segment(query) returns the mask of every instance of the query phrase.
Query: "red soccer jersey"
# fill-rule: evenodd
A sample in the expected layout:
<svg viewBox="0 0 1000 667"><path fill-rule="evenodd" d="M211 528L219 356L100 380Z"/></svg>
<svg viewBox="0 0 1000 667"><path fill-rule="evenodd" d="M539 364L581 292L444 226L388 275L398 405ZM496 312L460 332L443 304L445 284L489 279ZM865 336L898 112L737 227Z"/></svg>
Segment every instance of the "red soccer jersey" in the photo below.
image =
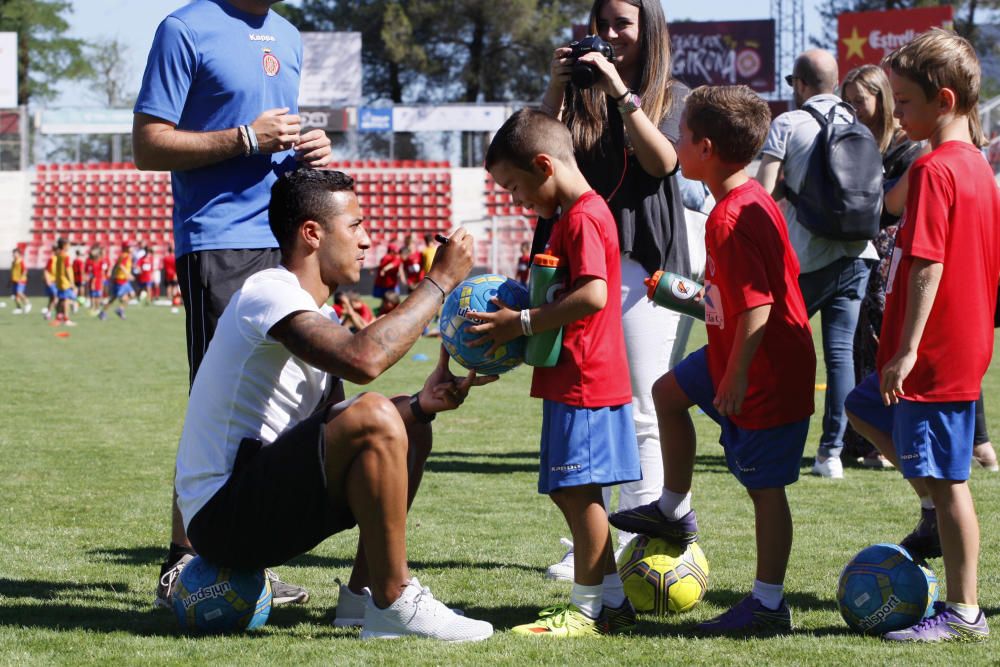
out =
<svg viewBox="0 0 1000 667"><path fill-rule="evenodd" d="M107 278L109 267L109 263L107 259L103 257L92 262L92 269L88 269L88 275L92 276L92 281L98 285L102 285Z"/></svg>
<svg viewBox="0 0 1000 667"><path fill-rule="evenodd" d="M813 414L816 359L807 313L798 283L799 264L788 238L786 222L772 197L753 179L733 190L717 203L706 223L706 273L705 296L709 369L714 387L718 387L728 364L735 337L738 315L752 308L770 304L771 309L763 337L749 368L747 390L740 414L729 416L741 428L764 429L801 421Z"/></svg>
<svg viewBox="0 0 1000 667"><path fill-rule="evenodd" d="M562 348L558 363L552 368L534 368L531 396L579 407L594 408L618 406L631 403L632 397L622 324L620 255L616 223L604 200L593 190L581 196L560 218L553 229L546 252L559 257L568 268L567 288L583 277L595 277L607 282L607 301L604 309L564 326Z"/></svg>
<svg viewBox="0 0 1000 667"><path fill-rule="evenodd" d="M423 254L419 251L414 251L406 257L404 264L407 284L411 288L415 287L424 276L422 264L423 260Z"/></svg>
<svg viewBox="0 0 1000 667"><path fill-rule="evenodd" d="M1000 269L1000 196L990 168L977 148L965 142L947 142L914 162L910 169L908 194L904 217L900 223L887 282L885 310L876 367L881 370L899 349L907 305L910 271L916 258L944 263L940 283L918 347L916 364L902 386L906 399L924 402L976 401L993 351L994 313Z"/></svg>
<svg viewBox="0 0 1000 667"><path fill-rule="evenodd" d="M76 284L82 284L84 280L85 262L82 258L78 257L72 261L72 268Z"/></svg>
<svg viewBox="0 0 1000 667"><path fill-rule="evenodd" d="M139 272L138 277L140 283L149 283L153 282L154 261L152 255L149 253L145 253L137 262L137 267Z"/></svg>
<svg viewBox="0 0 1000 667"><path fill-rule="evenodd" d="M397 254L393 253L391 254L387 253L381 260L376 275L374 283L375 286L393 290L397 285L399 281L399 268L402 263L402 258Z"/></svg>
<svg viewBox="0 0 1000 667"><path fill-rule="evenodd" d="M164 277L167 282L172 283L177 282L176 259L173 254L168 254L163 257L161 268L164 273Z"/></svg>

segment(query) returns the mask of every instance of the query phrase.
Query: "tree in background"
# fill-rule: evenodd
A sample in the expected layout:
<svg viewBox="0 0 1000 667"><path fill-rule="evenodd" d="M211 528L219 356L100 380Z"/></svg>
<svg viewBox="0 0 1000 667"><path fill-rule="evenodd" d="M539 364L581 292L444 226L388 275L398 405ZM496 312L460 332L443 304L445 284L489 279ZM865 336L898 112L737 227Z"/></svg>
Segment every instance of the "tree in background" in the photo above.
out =
<svg viewBox="0 0 1000 667"><path fill-rule="evenodd" d="M275 5L302 31L361 31L365 94L371 100L383 99L397 103L466 102L488 102L538 99L546 85L552 50L569 41L571 23L585 20L590 0L458 0L443 3L426 0L360 0L352 2L321 0L303 0L301 7Z"/></svg>
<svg viewBox="0 0 1000 667"><path fill-rule="evenodd" d="M64 36L69 27L64 15L72 9L69 0L0 0L0 31L16 32L18 36L18 104L26 105L31 101L43 101L55 97L57 82L65 80L78 80L89 72L89 65L83 57L84 41Z"/></svg>

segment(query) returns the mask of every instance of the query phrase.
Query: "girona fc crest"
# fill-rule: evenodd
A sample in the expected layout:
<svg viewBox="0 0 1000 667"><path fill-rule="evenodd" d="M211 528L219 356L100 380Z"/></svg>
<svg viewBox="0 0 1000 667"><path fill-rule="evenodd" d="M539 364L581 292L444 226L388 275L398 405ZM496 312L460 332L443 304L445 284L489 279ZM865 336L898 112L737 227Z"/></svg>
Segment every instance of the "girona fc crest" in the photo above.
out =
<svg viewBox="0 0 1000 667"><path fill-rule="evenodd" d="M276 76L280 69L280 63L276 56L268 49L265 49L262 63L265 74L270 77Z"/></svg>

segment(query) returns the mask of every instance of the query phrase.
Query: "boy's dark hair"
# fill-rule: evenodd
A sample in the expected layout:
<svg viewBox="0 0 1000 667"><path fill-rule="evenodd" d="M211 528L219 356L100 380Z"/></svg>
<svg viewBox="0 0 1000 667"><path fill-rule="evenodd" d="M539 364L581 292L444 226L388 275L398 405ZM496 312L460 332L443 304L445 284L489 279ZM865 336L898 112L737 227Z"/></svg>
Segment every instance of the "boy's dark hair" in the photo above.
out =
<svg viewBox="0 0 1000 667"><path fill-rule="evenodd" d="M269 208L269 222L272 233L282 251L287 252L292 248L295 237L302 223L308 220L314 220L325 226L325 219L337 214L335 199L330 196L334 192L354 191L354 179L340 171L302 168L281 175L272 187Z"/></svg>
<svg viewBox="0 0 1000 667"><path fill-rule="evenodd" d="M882 65L896 74L913 82L920 87L928 101L935 97L941 89L948 88L956 94L956 112L969 117L970 133L975 144L980 147L987 143L979 118L977 107L980 92L981 74L980 64L974 48L968 40L952 32L939 28L932 28L888 55L882 60Z"/></svg>
<svg viewBox="0 0 1000 667"><path fill-rule="evenodd" d="M685 101L684 121L690 129L695 141L705 138L710 139L720 159L729 164L748 165L763 147L770 126L770 111L766 102L746 85L733 86L701 86L691 92Z"/></svg>
<svg viewBox="0 0 1000 667"><path fill-rule="evenodd" d="M508 118L493 138L486 155L485 166L488 170L500 162L508 162L513 166L528 172L533 171L533 161L536 156L543 153L569 164L575 164L572 138L568 129L564 124L542 112L529 109L521 109Z"/></svg>

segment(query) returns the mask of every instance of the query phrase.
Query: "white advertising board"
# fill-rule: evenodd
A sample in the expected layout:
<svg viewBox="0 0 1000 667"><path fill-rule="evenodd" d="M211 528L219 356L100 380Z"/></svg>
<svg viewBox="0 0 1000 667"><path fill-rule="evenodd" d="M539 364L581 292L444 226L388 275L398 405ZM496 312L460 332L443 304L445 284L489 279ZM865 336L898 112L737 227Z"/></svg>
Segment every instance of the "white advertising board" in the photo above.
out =
<svg viewBox="0 0 1000 667"><path fill-rule="evenodd" d="M300 84L299 107L338 107L359 105L362 101L362 87L361 32L303 32L302 36L303 46L303 62Z"/></svg>
<svg viewBox="0 0 1000 667"><path fill-rule="evenodd" d="M17 48L17 32L0 32L0 108L12 108L17 107L18 101Z"/></svg>
<svg viewBox="0 0 1000 667"><path fill-rule="evenodd" d="M508 116L508 108L503 105L474 105L453 104L437 106L393 106L392 130L396 132L452 131L494 132L500 128Z"/></svg>

